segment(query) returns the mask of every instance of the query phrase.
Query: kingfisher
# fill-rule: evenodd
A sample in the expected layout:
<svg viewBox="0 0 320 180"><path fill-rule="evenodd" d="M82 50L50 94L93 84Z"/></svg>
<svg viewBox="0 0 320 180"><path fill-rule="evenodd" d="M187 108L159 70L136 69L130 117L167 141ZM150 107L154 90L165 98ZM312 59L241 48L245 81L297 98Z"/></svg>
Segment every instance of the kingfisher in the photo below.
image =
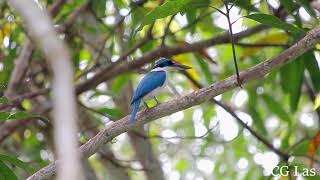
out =
<svg viewBox="0 0 320 180"><path fill-rule="evenodd" d="M141 81L137 87L132 99L131 103L133 106L130 119L129 120L129 124L133 123L134 121L140 105L142 100L147 109L148 108L149 108L147 104L146 105L146 101L153 99L159 104L159 102L156 97L162 90L166 87L168 78L168 72L174 70L184 70L191 69L191 67L181 64L178 63L169 58L163 57L158 60L155 64L155 65L152 69Z"/></svg>

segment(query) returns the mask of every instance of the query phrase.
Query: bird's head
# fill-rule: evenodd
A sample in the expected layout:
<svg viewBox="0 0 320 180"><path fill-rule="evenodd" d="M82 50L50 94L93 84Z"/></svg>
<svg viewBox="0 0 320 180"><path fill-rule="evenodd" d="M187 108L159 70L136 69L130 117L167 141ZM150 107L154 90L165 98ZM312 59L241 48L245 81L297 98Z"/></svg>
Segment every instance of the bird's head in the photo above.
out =
<svg viewBox="0 0 320 180"><path fill-rule="evenodd" d="M191 69L191 67L178 63L174 61L169 58L160 58L156 63L154 67L153 68L154 70L158 69L171 70L184 70Z"/></svg>

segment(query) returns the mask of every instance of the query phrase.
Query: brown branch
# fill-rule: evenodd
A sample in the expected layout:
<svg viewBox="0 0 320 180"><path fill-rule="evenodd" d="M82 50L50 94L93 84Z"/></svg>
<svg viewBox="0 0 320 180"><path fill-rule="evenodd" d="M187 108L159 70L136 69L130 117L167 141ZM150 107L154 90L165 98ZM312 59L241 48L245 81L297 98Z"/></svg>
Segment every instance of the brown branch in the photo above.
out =
<svg viewBox="0 0 320 180"><path fill-rule="evenodd" d="M237 80L235 75L234 75L226 79L215 83L209 86L185 95L174 100L160 104L155 107L138 113L137 117L137 121L130 125L128 123L129 115L113 123L98 133L97 135L81 146L80 150L84 158L86 158L97 152L101 145L111 141L112 139L125 132L135 127L145 124L154 120L202 103L213 97L233 89L237 87ZM309 32L305 37L289 48L277 56L267 61L261 63L247 70L240 73L240 77L243 84L254 80L261 79L266 75L272 71L295 59L304 53L313 48L316 44L320 42L320 27L317 27ZM42 179L52 177L55 173L57 162L55 162L41 169L28 179Z"/></svg>
<svg viewBox="0 0 320 180"><path fill-rule="evenodd" d="M144 65L153 61L157 58L165 56L170 56L189 52L193 52L199 50L207 48L214 45L221 44L229 43L230 41L228 33L223 33L222 35L206 40L198 42L192 44L188 44L178 47L173 48L167 47L161 47L149 53L148 53L137 59L129 62L121 62L123 61L113 63L97 72L94 77L77 85L76 88L76 93L79 94L83 92L93 88L103 82L117 76L118 75L125 72L137 69ZM267 28L262 25L258 25L258 26L251 28L236 34L234 34L234 40L235 42L243 38L261 31Z"/></svg>

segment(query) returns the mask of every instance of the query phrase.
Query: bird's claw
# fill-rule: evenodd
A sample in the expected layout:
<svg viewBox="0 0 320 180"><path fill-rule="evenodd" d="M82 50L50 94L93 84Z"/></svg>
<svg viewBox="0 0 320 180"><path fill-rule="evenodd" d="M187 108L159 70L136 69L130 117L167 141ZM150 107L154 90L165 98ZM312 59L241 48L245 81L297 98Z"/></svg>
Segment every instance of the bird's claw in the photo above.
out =
<svg viewBox="0 0 320 180"><path fill-rule="evenodd" d="M156 101L157 105L160 104L160 103L154 95L154 100Z"/></svg>
<svg viewBox="0 0 320 180"><path fill-rule="evenodd" d="M146 104L148 103L144 102L143 102L145 107L146 107L147 110L151 108Z"/></svg>

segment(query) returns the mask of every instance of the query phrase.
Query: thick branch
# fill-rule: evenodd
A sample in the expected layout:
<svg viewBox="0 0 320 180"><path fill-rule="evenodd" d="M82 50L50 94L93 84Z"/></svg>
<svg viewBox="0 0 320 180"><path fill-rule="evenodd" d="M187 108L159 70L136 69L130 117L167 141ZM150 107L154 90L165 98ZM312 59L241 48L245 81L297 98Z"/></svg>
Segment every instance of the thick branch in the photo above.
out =
<svg viewBox="0 0 320 180"><path fill-rule="evenodd" d="M117 136L135 127L145 124L154 120L202 103L208 100L213 96L216 96L237 87L237 80L235 74L233 76L206 87L165 103L163 103L151 109L138 113L136 122L131 125L127 124L129 116L127 116L115 122L101 131L80 148L82 155L86 158L97 152L101 145L110 141ZM273 70L274 70L293 60L314 47L318 43L320 42L320 26L311 31L301 40L277 56L267 61L261 63L247 70L240 73L241 82L244 83L262 78ZM40 170L29 179L41 179L51 177L55 172L57 161Z"/></svg>
<svg viewBox="0 0 320 180"><path fill-rule="evenodd" d="M10 4L21 16L26 22L32 40L41 48L52 68L53 72L53 84L52 82L53 99L54 109L53 107L54 125L54 138L58 157L62 162L59 167L58 175L58 179L82 179L81 164L77 147L77 134L78 130L77 125L77 116L75 104L75 96L72 84L73 80L73 72L72 65L67 47L65 45L58 37L55 31L48 15L44 9L40 9L39 5L35 1L29 0L19 1L21 0L9 0Z"/></svg>
<svg viewBox="0 0 320 180"><path fill-rule="evenodd" d="M117 62L110 65L97 72L94 77L76 86L76 93L79 94L92 88L103 82L112 78L124 72L137 69L145 64L149 63L159 57L170 56L190 52L204 49L214 45L220 44L229 43L230 41L228 33L225 33L217 37L211 38L211 39L198 42L191 44L186 44L182 46L173 48L167 47L161 47L151 52L146 54L139 58L133 61L127 62L122 62L121 58ZM234 41L236 42L242 38L246 37L253 34L261 31L265 29L265 26L260 25L235 34L234 35ZM125 58L127 57L122 57Z"/></svg>

